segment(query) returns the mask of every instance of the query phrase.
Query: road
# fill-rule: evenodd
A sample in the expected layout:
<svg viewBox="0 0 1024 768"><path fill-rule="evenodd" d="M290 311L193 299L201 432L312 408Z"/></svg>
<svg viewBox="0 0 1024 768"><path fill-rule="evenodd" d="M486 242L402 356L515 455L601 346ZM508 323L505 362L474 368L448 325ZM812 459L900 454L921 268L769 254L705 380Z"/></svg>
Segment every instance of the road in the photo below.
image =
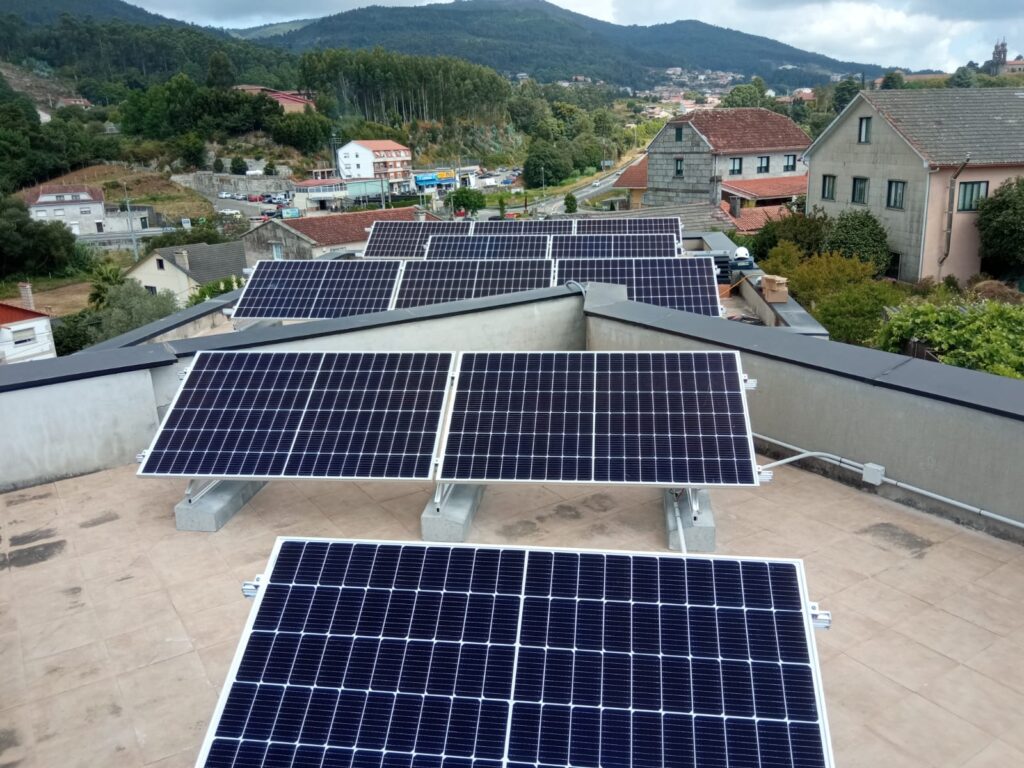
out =
<svg viewBox="0 0 1024 768"><path fill-rule="evenodd" d="M619 177L619 170L604 176L599 180L585 184L570 190L581 204L590 198L601 195L610 191L614 182ZM538 203L535 207L536 211L544 215L550 215L558 213L564 213L564 196L555 196Z"/></svg>

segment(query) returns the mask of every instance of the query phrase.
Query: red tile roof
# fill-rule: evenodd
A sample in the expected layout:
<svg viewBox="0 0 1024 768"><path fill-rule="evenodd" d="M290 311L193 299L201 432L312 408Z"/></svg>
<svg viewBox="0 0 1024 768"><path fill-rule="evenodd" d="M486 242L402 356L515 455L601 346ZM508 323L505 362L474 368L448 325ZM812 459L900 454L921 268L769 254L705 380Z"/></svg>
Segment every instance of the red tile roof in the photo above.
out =
<svg viewBox="0 0 1024 768"><path fill-rule="evenodd" d="M808 177L806 175L796 176L739 180L725 180L722 184L722 190L749 199L764 199L789 198L807 194Z"/></svg>
<svg viewBox="0 0 1024 768"><path fill-rule="evenodd" d="M405 151L409 151L408 147L406 147L392 140L356 140L354 143L372 151L398 150Z"/></svg>
<svg viewBox="0 0 1024 768"><path fill-rule="evenodd" d="M44 313L27 309L16 305L0 302L0 325L4 325L23 321L49 317Z"/></svg>
<svg viewBox="0 0 1024 768"><path fill-rule="evenodd" d="M417 209L411 207L365 211L285 220L272 220L273 222L291 229L311 239L319 246L329 246L365 242L368 238L368 230L375 221L415 221ZM438 220L437 217L427 214L428 220Z"/></svg>
<svg viewBox="0 0 1024 768"><path fill-rule="evenodd" d="M707 140L715 153L792 150L802 150L811 145L811 140L796 123L787 117L763 108L718 108L691 112L675 118L667 124L671 127L690 124Z"/></svg>
<svg viewBox="0 0 1024 768"><path fill-rule="evenodd" d="M740 234L752 234L758 232L768 221L781 219L791 214L789 210L785 205L777 205L757 207L749 207L741 208L739 217L733 217L729 212L729 203L724 201L719 205L722 210L729 218Z"/></svg>
<svg viewBox="0 0 1024 768"><path fill-rule="evenodd" d="M25 192L25 198L26 204L31 205L35 204L41 195L48 194L62 194L66 195L75 194L88 194L93 202L104 202L104 196L103 191L99 188L82 185L60 185L44 184ZM69 201L61 201L62 204Z"/></svg>
<svg viewBox="0 0 1024 768"><path fill-rule="evenodd" d="M634 189L646 189L648 185L648 158L645 154L640 161L634 163L625 169L621 176L613 183L613 187L617 188Z"/></svg>

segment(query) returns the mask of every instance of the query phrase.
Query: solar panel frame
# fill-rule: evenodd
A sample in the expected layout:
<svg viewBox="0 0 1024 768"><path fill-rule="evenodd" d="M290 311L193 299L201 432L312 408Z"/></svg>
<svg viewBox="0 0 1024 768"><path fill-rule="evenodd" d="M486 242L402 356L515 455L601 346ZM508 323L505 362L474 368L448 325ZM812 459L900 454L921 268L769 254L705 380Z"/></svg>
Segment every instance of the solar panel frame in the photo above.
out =
<svg viewBox="0 0 1024 768"><path fill-rule="evenodd" d="M386 311L392 307L395 288L403 264L400 260L376 261L354 260L260 260L251 274L235 307L232 319L259 320L297 320L330 319ZM273 285L274 279L285 285Z"/></svg>
<svg viewBox="0 0 1024 768"><path fill-rule="evenodd" d="M467 236L471 234L474 222L462 220L449 221L376 221L372 224L367 243L362 255L364 259L422 259L425 254L424 247L429 237L435 234L445 234Z"/></svg>
<svg viewBox="0 0 1024 768"><path fill-rule="evenodd" d="M513 735L515 706L521 699L517 698L520 660L525 646L522 642L523 617L527 600L531 593L530 578L531 556L551 556L553 575L555 557L564 554L578 556L580 572L574 577L583 578L583 558L605 558L603 568L614 558L619 565L619 558L632 558L629 562L630 568L638 560L645 562L656 558L660 574L670 574L677 571L687 571L690 563L697 563L703 570L705 566L716 574L719 568L733 570L732 565L739 569L741 590L744 583L743 578L746 573L761 575L754 570L763 565L764 576L770 580L773 566L787 569L792 567L800 607L786 606L784 610L800 613L800 637L806 649L807 658L799 664L809 670L816 720L816 747L820 746L820 761L817 768L836 768L821 672L820 658L814 636L815 631L809 609L811 603L807 583L806 571L802 560L785 558L747 557L732 557L717 555L685 555L625 550L591 550L560 547L520 546L512 547L458 543L435 544L428 542L416 541L361 540L355 541L313 537L278 537L271 552L260 587L256 595L220 692L197 757L196 766L215 766L210 757L217 737L218 728L224 719L225 712L235 684L239 682L239 673L253 637L265 601L274 600L277 596L269 597L272 585L289 583L275 579L283 547L296 543L315 546L350 545L424 549L447 549L450 557L457 551L469 550L475 552L496 550L502 552L524 553L521 588L517 594L520 599L520 619L516 631L515 652L512 671L512 690L507 700L509 705L507 726L505 736L505 753L502 758L492 762L470 758L455 758L452 764L464 768L478 765L482 768L501 768L505 766L524 768L529 765L545 766L545 768L562 768L566 765L586 765L578 761L569 762L556 766L541 762L523 763L510 759L509 753ZM688 605L689 596L684 597L681 603L666 592L666 586L656 585L658 590L657 605L664 607L668 599L668 607ZM726 713L721 716L724 722L729 720L745 722L757 720L756 716L748 717ZM298 759L298 755L303 746L301 739L297 744L295 763L288 763L298 768L305 768L305 763ZM437 756L436 761L422 764L435 768L442 766L441 758ZM631 756L636 745L634 741L623 765L629 765ZM762 766L760 756L743 765ZM691 747L696 750L695 734L691 731ZM694 727L700 714L691 711ZM558 593L552 588L551 599L552 606ZM295 565L295 574L302 565L301 558ZM802 759L797 764L803 766L812 765ZM658 765L666 766L671 762L666 759ZM328 749L331 742L325 742L321 748ZM774 613L774 606L759 606L769 609ZM302 715L306 719L310 713L307 709ZM389 766L387 759L383 757L383 766ZM360 765L356 760L352 760L352 766ZM308 583L309 579L303 578L300 583ZM789 662L779 661L780 666L784 666ZM667 717L674 710L665 710ZM712 581L712 585L715 589L719 583ZM681 562L682 566L675 566L673 562ZM408 766L410 761L399 763ZM751 667L755 659L751 655ZM695 752L691 755L696 760L697 756ZM382 764L374 760L373 765ZM633 765L643 765L642 761ZM612 599L622 600L621 596ZM607 595L606 588L601 591ZM746 603L746 597L740 599ZM698 605L704 604L698 599ZM449 765L446 759L443 765Z"/></svg>
<svg viewBox="0 0 1024 768"><path fill-rule="evenodd" d="M458 355L450 404L445 418L436 478L438 483L511 484L519 483L598 484L673 488L692 487L755 487L761 485L739 351L707 352L630 351L626 352L463 352ZM693 370L693 391L678 390L679 397L699 405L702 399L714 404L716 395L733 398L724 415L712 410L709 417L707 409L685 410L675 415L687 430L692 429L696 419L697 434L683 434L679 439L698 440L703 445L711 437L720 449L719 438L729 439L735 452L735 472L743 476L732 482L707 477L684 479L676 476L690 457L670 457L669 478L663 477L665 467L657 465L658 456L626 455L598 454L598 446L608 441L611 435L625 435L625 427L618 419L626 410L601 409L605 401L626 400L631 390L599 389L597 383L600 377L615 381L617 371L603 370L601 360L613 361L615 356L644 356L668 358L721 359L723 367L722 378L735 377L735 386L722 393L705 391L698 386L698 374L706 373L709 378L718 371ZM514 369L526 365L525 359L537 356L574 356L593 360L593 387L570 388L569 371L552 373L551 378L567 382L564 389L551 389L550 409L526 407L524 394L522 407L517 410L513 405L520 392L509 385L505 390L464 385L464 374L511 382L524 381L522 392L531 373ZM515 436L534 435L524 429L516 431L515 424L531 417L537 422L550 423L548 432L537 429L536 436L547 434L549 445L561 435L563 447L571 447L571 436L591 439L588 470L586 446L577 446L577 453L505 453L503 444L495 444L495 435ZM467 359L489 357L513 360L513 370L479 370L466 365ZM532 468L541 457L546 457L552 465L558 458L564 474L576 477L555 476ZM628 432L633 450L656 439L657 429L649 432L637 427L636 436ZM464 454L453 450L453 441L467 435L476 437L462 438L475 446L486 443L487 451L470 450ZM490 432L464 428L474 418L492 414ZM669 407L664 393L648 392L637 385L638 398L648 396L665 410ZM730 433L719 435L718 415L729 422ZM515 460L516 468L512 477L504 470L506 456ZM575 415L579 424L589 423L590 429L580 426L575 430L566 428L564 422L573 421ZM653 415L638 411L636 420L654 424ZM492 428L496 419L509 425L507 431L497 432ZM573 395L578 393L580 399L575 410L571 409ZM480 402L480 408L462 407L462 403ZM507 394L510 402L501 407L496 403ZM495 456L500 456L500 470L495 470ZM706 425L712 429L711 435L700 432ZM694 461L704 462L708 459L702 453ZM521 461L530 467L519 472ZM627 476L638 473L644 476L636 479ZM587 392L591 397L589 408L586 399ZM582 368L581 379L589 372ZM663 438L676 436L666 432ZM472 468L464 471L466 463Z"/></svg>
<svg viewBox="0 0 1024 768"><path fill-rule="evenodd" d="M676 235L663 234L610 234L562 235L552 236L550 253L553 260L611 258L674 258L680 256L680 241Z"/></svg>
<svg viewBox="0 0 1024 768"><path fill-rule="evenodd" d="M543 220L514 220L492 221L479 221L474 224L472 236L504 235L509 236L571 234L575 233L575 221L570 219L547 219Z"/></svg>
<svg viewBox="0 0 1024 768"><path fill-rule="evenodd" d="M425 260L456 260L547 259L550 247L550 235L494 235L470 236L434 235L427 239Z"/></svg>
<svg viewBox="0 0 1024 768"><path fill-rule="evenodd" d="M657 233L674 234L677 238L681 237L683 226L679 217L648 217L646 218L582 218L577 220L574 234L578 235L595 234L648 234Z"/></svg>
<svg viewBox="0 0 1024 768"><path fill-rule="evenodd" d="M552 261L539 259L493 260L431 260L407 263L395 293L394 308L409 308L453 301L500 295L549 287L553 284L554 265ZM490 285L505 279L517 284L492 290Z"/></svg>
<svg viewBox="0 0 1024 768"><path fill-rule="evenodd" d="M603 259L556 259L556 284L563 285L570 281L579 283L598 282L626 285L630 300L713 317L721 316L716 267L713 259L707 257Z"/></svg>
<svg viewBox="0 0 1024 768"><path fill-rule="evenodd" d="M393 351L377 352L271 352L244 350L224 352L206 350L198 352L162 420L147 450L136 474L141 477L161 477L245 480L337 480L341 481L376 480L400 481L404 480L427 481L434 478L440 449L441 429L452 395L451 384L455 370L456 356L451 352ZM322 373L327 377L338 370L324 368L328 359L340 359L347 357L378 358L418 356L438 356L438 364L433 374L441 379L433 389L422 389L413 391L441 393L438 407L424 411L433 415L423 417L429 421L436 414L433 429L421 432L425 435L434 432L429 450L411 454L427 465L427 472L388 474L369 472L332 474L286 471L292 464L292 455L302 439L313 441L314 435L322 433L321 440L326 440L328 435L347 433L327 425L318 426L319 414L326 413L329 421L331 413L347 413L347 409L336 410L310 407L314 402L317 391L315 387ZM256 356L303 357L319 357L319 362L310 382L305 387L308 392L302 408L288 410L297 412L294 425L274 423L279 425L276 431L290 440L288 455L284 457L281 472L235 472L188 470L170 471L166 469L147 471L151 463L160 463L160 459L154 459L165 433L179 413L178 407L184 398L194 395L201 400L236 388L188 389L194 378L214 369L205 368L204 364L217 358L243 359ZM297 454L296 460L301 468L303 456L350 455L346 452L324 452L322 441L318 450ZM345 392L370 391L338 388L321 390L320 396L325 397L327 393L339 394ZM244 396L237 396L236 410L253 412L257 409L241 408L247 401ZM260 451L219 451L223 453L261 455ZM225 409L212 405L200 411L224 413ZM279 416L280 409L263 408L261 413ZM397 435L398 431L389 434L381 427L374 433L382 436L386 434ZM266 431L255 426L251 431L262 435ZM369 413L383 412L370 408ZM388 390L379 387L378 394ZM273 372L282 372L287 369L280 368ZM356 371L362 373L366 368L360 368ZM204 423L197 431L203 432ZM369 453L352 455L377 455ZM399 407L404 412L410 409ZM190 453L198 452L193 448Z"/></svg>

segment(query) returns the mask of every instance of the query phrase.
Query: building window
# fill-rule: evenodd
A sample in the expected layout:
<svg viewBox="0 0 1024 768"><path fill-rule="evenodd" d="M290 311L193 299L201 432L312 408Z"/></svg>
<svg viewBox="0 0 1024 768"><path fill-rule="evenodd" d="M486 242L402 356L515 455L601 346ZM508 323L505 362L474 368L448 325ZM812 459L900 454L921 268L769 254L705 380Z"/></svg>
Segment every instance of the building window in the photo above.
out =
<svg viewBox="0 0 1024 768"><path fill-rule="evenodd" d="M902 255L897 252L889 252L889 262L885 271L884 276L893 279L898 279Z"/></svg>
<svg viewBox="0 0 1024 768"><path fill-rule="evenodd" d="M56 195L55 198L56 201L64 201L65 199L65 195Z"/></svg>
<svg viewBox="0 0 1024 768"><path fill-rule="evenodd" d="M683 142L683 127L675 127L675 142Z"/></svg>
<svg viewBox="0 0 1024 768"><path fill-rule="evenodd" d="M867 204L868 190L868 179L861 177L853 177L852 186L851 202L857 204Z"/></svg>
<svg viewBox="0 0 1024 768"><path fill-rule="evenodd" d="M758 158L757 173L761 174L764 173L768 173L770 169L770 156L759 156Z"/></svg>
<svg viewBox="0 0 1024 768"><path fill-rule="evenodd" d="M889 180L887 187L887 197L886 206L891 209L904 210L904 201L906 182L902 181L897 181Z"/></svg>
<svg viewBox="0 0 1024 768"><path fill-rule="evenodd" d="M141 216L140 219L140 229L148 229L149 225L148 216Z"/></svg>
<svg viewBox="0 0 1024 768"><path fill-rule="evenodd" d="M675 176L680 177L684 175L684 160L681 158L677 158L675 161Z"/></svg>
<svg viewBox="0 0 1024 768"><path fill-rule="evenodd" d="M871 123L871 117L863 117L859 119L858 128L858 143L865 144L870 143Z"/></svg>
<svg viewBox="0 0 1024 768"><path fill-rule="evenodd" d="M796 166L797 156L794 154L787 154L784 158L784 163L783 172L792 172L796 170Z"/></svg>
<svg viewBox="0 0 1024 768"><path fill-rule="evenodd" d="M81 195L79 194L72 194L71 197L72 200L76 201L81 199Z"/></svg>
<svg viewBox="0 0 1024 768"><path fill-rule="evenodd" d="M87 215L91 214L91 209L87 207L83 208L80 208L79 211L81 215Z"/></svg>
<svg viewBox="0 0 1024 768"><path fill-rule="evenodd" d="M45 218L48 216L48 212L45 210L39 210L35 212L35 214L37 218Z"/></svg>
<svg viewBox="0 0 1024 768"><path fill-rule="evenodd" d="M34 328L28 328L24 329L13 329L13 342L15 346L30 344L36 342L36 334Z"/></svg>
<svg viewBox="0 0 1024 768"><path fill-rule="evenodd" d="M59 209L54 209L53 214L56 217L62 217L66 214L63 208L57 208Z"/></svg>
<svg viewBox="0 0 1024 768"><path fill-rule="evenodd" d="M981 200L987 197L988 191L988 181L978 181L976 182L961 182L959 188L958 211L977 211Z"/></svg>
<svg viewBox="0 0 1024 768"><path fill-rule="evenodd" d="M734 157L730 159L730 164L729 175L738 175L742 174L743 161L742 157Z"/></svg>
<svg viewBox="0 0 1024 768"><path fill-rule="evenodd" d="M283 260L283 247L281 243L271 243L272 258L275 260Z"/></svg>
<svg viewBox="0 0 1024 768"><path fill-rule="evenodd" d="M147 292L152 295L156 295L157 291L157 287L150 285L143 286Z"/></svg>
<svg viewBox="0 0 1024 768"><path fill-rule="evenodd" d="M103 233L104 229L104 223L101 221L97 221L96 224L96 232L99 233Z"/></svg>
<svg viewBox="0 0 1024 768"><path fill-rule="evenodd" d="M157 269L161 271L165 270L165 261L161 258L156 258L156 265Z"/></svg>
<svg viewBox="0 0 1024 768"><path fill-rule="evenodd" d="M823 200L835 200L836 180L836 176L833 175L826 174L822 176L822 183L821 196Z"/></svg>

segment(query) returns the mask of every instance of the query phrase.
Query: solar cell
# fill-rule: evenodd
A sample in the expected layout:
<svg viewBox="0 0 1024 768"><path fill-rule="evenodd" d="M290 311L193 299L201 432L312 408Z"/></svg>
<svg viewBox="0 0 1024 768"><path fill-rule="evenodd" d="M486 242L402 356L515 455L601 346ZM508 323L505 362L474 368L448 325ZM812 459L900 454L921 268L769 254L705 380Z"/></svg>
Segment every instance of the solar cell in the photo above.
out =
<svg viewBox="0 0 1024 768"><path fill-rule="evenodd" d="M427 246L426 258L447 260L456 259L546 259L548 255L549 236L544 235L532 235L512 236L490 235L466 237L441 235L430 237Z"/></svg>
<svg viewBox="0 0 1024 768"><path fill-rule="evenodd" d="M522 220L484 221L476 222L473 229L473 236L490 235L512 235L516 236L535 235L570 234L574 233L574 221L567 219L549 220Z"/></svg>
<svg viewBox="0 0 1024 768"><path fill-rule="evenodd" d="M389 308L400 266L399 261L329 261L287 260L259 262L246 284L233 316L239 319L310 319L333 318L383 311Z"/></svg>
<svg viewBox="0 0 1024 768"><path fill-rule="evenodd" d="M827 768L833 765L801 564L791 561L758 560L302 539L278 539L199 757L199 764L211 768L250 766L414 768L473 768L730 766Z"/></svg>
<svg viewBox="0 0 1024 768"><path fill-rule="evenodd" d="M619 259L610 258L557 260L557 284L564 284L570 280L580 283L599 282L626 285L630 300L716 317L720 315L715 263L711 258L671 258Z"/></svg>
<svg viewBox="0 0 1024 768"><path fill-rule="evenodd" d="M413 259L424 257L424 247L428 239L434 235L468 235L471 230L472 222L462 221L430 221L416 222L378 221L373 224L363 256L368 259L375 258L390 258Z"/></svg>
<svg viewBox="0 0 1024 768"><path fill-rule="evenodd" d="M586 258L637 258L641 257L654 258L669 258L678 256L678 239L672 234L639 234L635 235L617 234L590 234L588 235L562 236L552 236L551 259Z"/></svg>
<svg viewBox="0 0 1024 768"><path fill-rule="evenodd" d="M367 478L428 479L432 476L441 419L453 360L452 353L371 353L199 352L140 469L139 475L229 478Z"/></svg>
<svg viewBox="0 0 1024 768"><path fill-rule="evenodd" d="M576 223L575 235L593 234L654 234L658 233L671 234L678 238L682 230L682 225L679 217L652 217L646 218L608 219L594 218L579 219Z"/></svg>
<svg viewBox="0 0 1024 768"><path fill-rule="evenodd" d="M459 260L412 262L407 263L396 295L396 308L407 308L458 300L503 294L549 287L551 283L553 270L551 261L539 259L520 260Z"/></svg>
<svg viewBox="0 0 1024 768"><path fill-rule="evenodd" d="M462 354L439 477L440 481L475 482L528 481L537 482L588 482L682 486L749 486L759 484L737 352L553 352L549 353L466 353Z"/></svg>

